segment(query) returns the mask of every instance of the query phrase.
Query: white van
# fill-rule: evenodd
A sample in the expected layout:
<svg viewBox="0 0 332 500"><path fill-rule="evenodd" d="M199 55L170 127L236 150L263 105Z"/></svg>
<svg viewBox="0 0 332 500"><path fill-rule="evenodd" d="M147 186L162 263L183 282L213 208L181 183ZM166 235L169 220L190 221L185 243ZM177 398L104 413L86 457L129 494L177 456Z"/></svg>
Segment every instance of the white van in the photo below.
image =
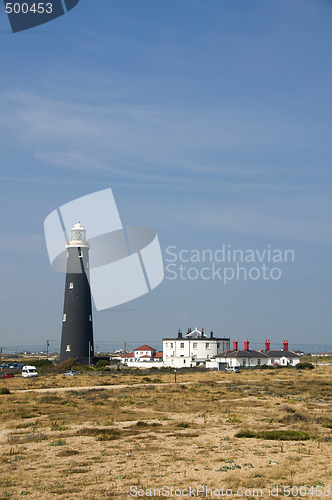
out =
<svg viewBox="0 0 332 500"><path fill-rule="evenodd" d="M38 375L38 373L35 366L25 365L22 369L22 377L37 377Z"/></svg>

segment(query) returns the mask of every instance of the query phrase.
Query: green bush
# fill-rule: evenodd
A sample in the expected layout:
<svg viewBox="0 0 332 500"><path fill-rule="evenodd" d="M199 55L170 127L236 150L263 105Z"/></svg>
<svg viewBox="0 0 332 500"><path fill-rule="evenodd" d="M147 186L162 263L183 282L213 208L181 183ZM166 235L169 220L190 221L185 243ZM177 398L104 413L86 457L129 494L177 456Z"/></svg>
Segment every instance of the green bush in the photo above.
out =
<svg viewBox="0 0 332 500"><path fill-rule="evenodd" d="M109 365L109 361L107 360L100 360L96 363L95 367L98 371L98 368L100 371L100 369L102 370Z"/></svg>
<svg viewBox="0 0 332 500"><path fill-rule="evenodd" d="M235 433L235 437L241 438L242 437L249 438L253 438L257 436L258 435L254 432L246 429L241 431L239 431L236 435Z"/></svg>
<svg viewBox="0 0 332 500"><path fill-rule="evenodd" d="M8 388L4 387L2 388L0 388L0 394L6 395L10 394L10 392Z"/></svg>
<svg viewBox="0 0 332 500"><path fill-rule="evenodd" d="M34 366L36 366L36 368L52 367L54 366L52 362L50 360L46 359L39 359L34 361Z"/></svg>
<svg viewBox="0 0 332 500"><path fill-rule="evenodd" d="M301 431L291 430L280 430L262 431L256 432L249 430L243 430L234 435L239 438L243 437L250 438L254 438L270 440L293 441L297 441L308 440L314 437L305 432Z"/></svg>

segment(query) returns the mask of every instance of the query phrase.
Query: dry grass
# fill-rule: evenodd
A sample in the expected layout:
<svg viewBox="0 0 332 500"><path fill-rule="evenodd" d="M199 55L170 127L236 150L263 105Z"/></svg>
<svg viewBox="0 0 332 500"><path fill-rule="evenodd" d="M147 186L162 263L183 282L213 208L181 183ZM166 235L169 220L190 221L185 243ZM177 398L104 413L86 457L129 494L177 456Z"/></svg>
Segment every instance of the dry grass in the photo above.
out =
<svg viewBox="0 0 332 500"><path fill-rule="evenodd" d="M68 379L60 375L28 380L17 378L1 381L2 387L8 387L11 393L0 395L1 422L0 427L1 450L0 454L1 480L0 499L28 497L34 499L130 499L130 486L156 489L166 486L180 488L201 485L214 489L224 487L234 491L238 488L264 488L264 498L268 498L267 488L276 485L327 485L331 476L331 367L323 367L317 375L289 370L244 371L239 374L211 373L177 373L177 385L172 373L143 376L137 373L98 375L87 374ZM281 436L301 436L305 433L312 437L308 440L282 440ZM256 434L249 439L234 437L238 433L250 430ZM33 392L35 388L46 392ZM277 440L265 439L272 436Z"/></svg>

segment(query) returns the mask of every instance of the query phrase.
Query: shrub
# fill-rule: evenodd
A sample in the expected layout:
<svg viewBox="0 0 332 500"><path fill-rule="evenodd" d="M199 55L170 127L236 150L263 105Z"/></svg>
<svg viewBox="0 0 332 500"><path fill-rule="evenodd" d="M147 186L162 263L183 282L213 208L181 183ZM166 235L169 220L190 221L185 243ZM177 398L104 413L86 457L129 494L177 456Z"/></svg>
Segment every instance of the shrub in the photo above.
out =
<svg viewBox="0 0 332 500"><path fill-rule="evenodd" d="M256 433L252 431L246 429L246 430L239 431L236 435L235 433L235 437L241 438L242 437L248 438L252 438L256 437Z"/></svg>
<svg viewBox="0 0 332 500"><path fill-rule="evenodd" d="M291 441L291 440L298 441L307 440L311 438L313 436L311 436L307 433L302 431L290 430L276 430L274 431L262 431L258 433L258 437L264 439L276 440L280 440Z"/></svg>
<svg viewBox="0 0 332 500"><path fill-rule="evenodd" d="M39 359L34 361L34 366L36 366L36 368L52 367L54 366L52 362L47 359Z"/></svg>
<svg viewBox="0 0 332 500"><path fill-rule="evenodd" d="M102 370L106 368L109 364L109 361L107 360L100 360L96 362L95 368L98 370Z"/></svg>
<svg viewBox="0 0 332 500"><path fill-rule="evenodd" d="M56 440L50 443L49 446L63 446L67 444L64 440L59 439L57 440Z"/></svg>
<svg viewBox="0 0 332 500"><path fill-rule="evenodd" d="M102 441L119 439L121 437L121 433L118 429L110 428L83 428L78 431L77 431L75 435L78 436L91 436L96 437L97 441Z"/></svg>
<svg viewBox="0 0 332 500"><path fill-rule="evenodd" d="M186 422L179 422L177 425L177 427L182 428L189 428L190 426L190 424Z"/></svg>
<svg viewBox="0 0 332 500"><path fill-rule="evenodd" d="M294 367L298 370L310 370L314 368L313 364L309 362L300 362Z"/></svg>
<svg viewBox="0 0 332 500"><path fill-rule="evenodd" d="M293 441L297 441L308 440L314 437L303 431L289 430L282 430L262 431L256 432L249 430L243 430L234 435L237 437L256 438L261 439L272 440Z"/></svg>
<svg viewBox="0 0 332 500"><path fill-rule="evenodd" d="M280 420L280 422L285 423L292 423L301 421L304 422L308 420L307 416L299 412L295 412L290 412Z"/></svg>
<svg viewBox="0 0 332 500"><path fill-rule="evenodd" d="M71 358L67 360L66 360L59 364L56 370L60 374L72 369L72 368L76 366L78 359L79 358Z"/></svg>
<svg viewBox="0 0 332 500"><path fill-rule="evenodd" d="M6 395L10 394L10 390L6 387L2 387L4 388L0 388L0 394L5 395Z"/></svg>
<svg viewBox="0 0 332 500"><path fill-rule="evenodd" d="M64 423L60 424L56 421L52 421L50 426L50 430L53 431L62 431L67 429L67 427Z"/></svg>

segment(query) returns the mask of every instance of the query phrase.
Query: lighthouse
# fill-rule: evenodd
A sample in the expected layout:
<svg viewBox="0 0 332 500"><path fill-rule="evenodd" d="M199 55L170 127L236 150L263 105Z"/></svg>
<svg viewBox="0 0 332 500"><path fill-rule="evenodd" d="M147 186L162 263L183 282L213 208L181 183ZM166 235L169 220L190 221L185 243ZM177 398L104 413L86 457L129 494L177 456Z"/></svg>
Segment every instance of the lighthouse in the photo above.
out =
<svg viewBox="0 0 332 500"><path fill-rule="evenodd" d="M67 251L67 261L63 312L62 323L62 331L60 355L60 363L71 358L78 358L78 362L82 364L88 364L92 359L94 354L91 294L89 280L89 253L90 245L86 238L86 229L79 221L70 231L70 239L67 243L66 247Z"/></svg>

